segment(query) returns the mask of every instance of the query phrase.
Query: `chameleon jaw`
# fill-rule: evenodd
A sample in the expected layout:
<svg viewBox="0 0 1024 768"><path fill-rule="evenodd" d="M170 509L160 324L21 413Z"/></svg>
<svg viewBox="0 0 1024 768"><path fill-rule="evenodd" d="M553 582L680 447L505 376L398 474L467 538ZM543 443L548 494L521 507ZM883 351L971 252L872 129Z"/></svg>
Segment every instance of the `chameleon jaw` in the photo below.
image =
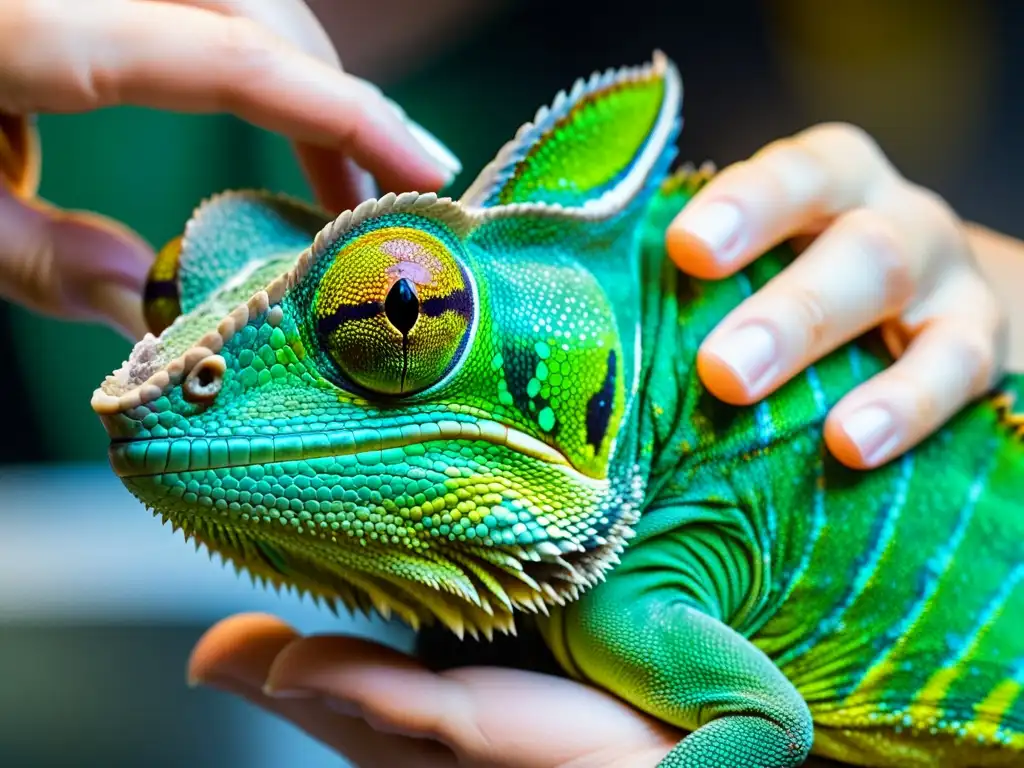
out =
<svg viewBox="0 0 1024 768"><path fill-rule="evenodd" d="M467 422L443 420L435 423L413 424L386 431L374 429L346 430L275 436L260 435L219 438L160 438L114 441L108 451L112 468L120 478L153 476L171 472L197 471L330 457L372 455L377 458L385 451L438 440L479 440L502 446L552 465L562 466L583 481L595 481L574 469L564 455L550 446L520 431L490 420Z"/></svg>

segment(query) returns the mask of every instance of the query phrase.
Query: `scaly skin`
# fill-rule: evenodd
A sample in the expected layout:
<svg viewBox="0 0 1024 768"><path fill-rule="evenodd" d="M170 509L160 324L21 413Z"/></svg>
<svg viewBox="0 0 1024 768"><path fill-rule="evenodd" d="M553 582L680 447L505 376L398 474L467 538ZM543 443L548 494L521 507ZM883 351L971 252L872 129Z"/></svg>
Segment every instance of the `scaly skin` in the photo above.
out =
<svg viewBox="0 0 1024 768"><path fill-rule="evenodd" d="M1024 489L1024 456L1010 394L979 401L909 456L868 474L844 469L825 453L821 427L830 405L890 361L871 336L839 349L755 408L728 407L706 393L695 374L696 349L717 322L793 258L779 248L733 279L708 284L680 274L664 255L664 228L711 173L686 169L665 179L674 152L682 90L675 69L659 54L650 67L594 77L523 128L458 202L413 193L369 202L331 222L314 208L259 193L230 193L206 202L155 266L146 306L154 331L95 393L92 403L112 436L111 463L132 493L199 542L262 579L419 625L438 619L457 633L511 631L518 611L540 612L543 636L568 674L611 691L643 710L690 732L661 765L792 768L811 752L866 766L1008 766L1024 763L1024 589L1024 514L1013 503Z"/></svg>

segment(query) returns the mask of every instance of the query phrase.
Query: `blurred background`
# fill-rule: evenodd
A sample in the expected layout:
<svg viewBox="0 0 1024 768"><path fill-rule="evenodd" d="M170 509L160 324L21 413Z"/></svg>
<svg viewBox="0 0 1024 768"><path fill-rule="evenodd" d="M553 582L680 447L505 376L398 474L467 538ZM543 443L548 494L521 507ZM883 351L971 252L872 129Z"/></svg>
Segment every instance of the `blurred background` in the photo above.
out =
<svg viewBox="0 0 1024 768"><path fill-rule="evenodd" d="M1024 89L1024 3L1014 0L755 0L614 2L469 0L310 0L351 72L375 82L457 153L466 169L448 192L457 196L514 130L560 89L596 69L644 62L659 47L678 63L685 85L681 159L729 164L780 137L825 120L848 120L869 130L905 175L942 193L963 217L1024 238ZM185 689L183 668L190 648L210 623L237 610L277 611L305 631L333 630L383 635L400 646L409 642L403 629L336 618L288 596L269 595L183 544L131 499L106 465L106 438L88 403L93 388L126 358L131 345L105 329L42 318L0 301L0 343L5 351L0 401L4 405L0 468L0 766L337 766L338 760L297 732L216 693ZM44 162L41 195L61 206L94 210L121 219L157 247L179 232L197 201L224 188L254 186L310 197L286 141L227 116L182 116L122 107L85 115L40 117Z"/></svg>

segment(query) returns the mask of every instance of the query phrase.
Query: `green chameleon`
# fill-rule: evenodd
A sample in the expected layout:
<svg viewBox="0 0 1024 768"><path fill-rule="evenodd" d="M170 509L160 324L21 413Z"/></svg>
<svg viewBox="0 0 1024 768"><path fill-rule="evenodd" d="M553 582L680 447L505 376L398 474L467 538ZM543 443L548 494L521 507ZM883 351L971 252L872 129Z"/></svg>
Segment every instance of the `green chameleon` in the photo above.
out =
<svg viewBox="0 0 1024 768"><path fill-rule="evenodd" d="M675 67L658 52L647 66L597 74L557 97L506 144L459 201L411 192L368 201L334 219L299 202L256 192L227 192L206 202L158 258L145 299L152 330L91 400L111 437L110 464L131 492L187 536L262 580L420 626L439 621L458 635L514 631L518 613L535 614L546 643L568 675L612 692L639 709L689 732L660 764L664 767L791 768L813 753L864 766L1007 766L1024 764L1024 448L1010 390L975 403L915 451L871 473L844 469L823 448L822 420L839 397L892 362L880 342L868 335L826 357L760 405L734 408L711 397L694 374L698 345L723 316L794 258L780 247L734 278L708 283L681 274L665 256L665 227L713 172L709 167L669 172L681 119L682 86Z"/></svg>

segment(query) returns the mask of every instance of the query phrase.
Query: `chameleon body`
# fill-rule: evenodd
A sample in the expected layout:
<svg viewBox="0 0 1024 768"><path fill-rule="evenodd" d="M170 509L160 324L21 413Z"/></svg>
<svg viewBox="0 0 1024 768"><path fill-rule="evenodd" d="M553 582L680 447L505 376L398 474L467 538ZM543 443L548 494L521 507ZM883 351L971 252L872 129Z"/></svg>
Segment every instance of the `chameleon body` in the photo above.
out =
<svg viewBox="0 0 1024 768"><path fill-rule="evenodd" d="M681 274L665 257L665 227L714 171L687 167L672 173L683 89L673 65L659 53L648 66L598 74L559 97L519 131L458 201L413 192L369 201L335 219L301 203L256 192L229 192L205 202L159 260L147 302L154 329L94 394L93 403L111 437L110 460L130 492L187 535L263 580L420 626L438 620L457 633L511 632L520 612L537 614L544 638L566 671L687 732L662 767L791 768L812 752L861 766L1007 766L1024 764L1024 452L1011 406L1020 381L970 406L912 453L870 473L845 469L823 448L822 421L838 398L892 362L883 346L866 336L837 350L756 407L729 407L705 392L694 370L697 347L719 320L794 258L786 247L773 251L734 278L708 283Z"/></svg>

